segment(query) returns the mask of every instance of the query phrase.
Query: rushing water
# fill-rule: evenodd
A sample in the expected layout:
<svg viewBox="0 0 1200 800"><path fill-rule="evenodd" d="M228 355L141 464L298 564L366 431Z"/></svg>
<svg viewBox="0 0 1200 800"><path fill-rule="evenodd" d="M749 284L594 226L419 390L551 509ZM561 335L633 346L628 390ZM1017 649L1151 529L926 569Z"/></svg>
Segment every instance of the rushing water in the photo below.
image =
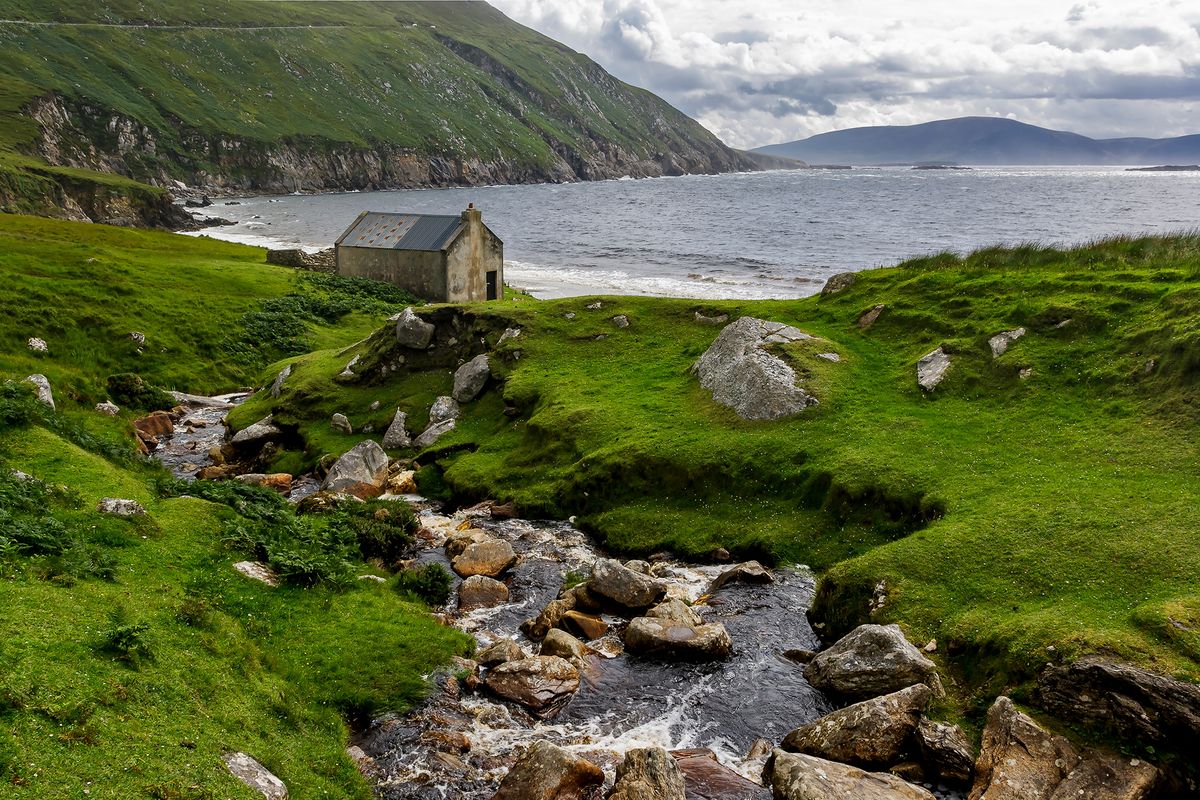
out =
<svg viewBox="0 0 1200 800"><path fill-rule="evenodd" d="M797 297L815 293L830 274L891 264L910 256L945 250L964 251L982 246L1028 242L1071 244L1111 234L1156 234L1200 227L1200 173L1127 172L1119 168L979 168L971 170L915 170L900 167L845 170L807 170L602 182L252 198L218 202L205 211L237 221L237 225L204 231L209 235L271 246L328 247L362 210L456 213L472 201L483 209L485 221L505 242L507 281L544 297L583 294L646 294L711 298Z"/></svg>

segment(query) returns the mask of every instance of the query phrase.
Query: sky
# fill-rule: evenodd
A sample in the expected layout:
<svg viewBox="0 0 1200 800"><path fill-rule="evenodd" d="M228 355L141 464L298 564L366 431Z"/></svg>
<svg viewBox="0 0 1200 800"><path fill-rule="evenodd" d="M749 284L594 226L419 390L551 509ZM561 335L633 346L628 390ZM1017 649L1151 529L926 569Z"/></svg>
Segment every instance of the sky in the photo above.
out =
<svg viewBox="0 0 1200 800"><path fill-rule="evenodd" d="M1200 0L650 0L490 0L507 15L588 55L621 80L649 89L699 121L730 145L746 148L793 140L827 131L867 125L908 124L967 115L1005 116L1034 124L1099 137L1200 134Z"/></svg>

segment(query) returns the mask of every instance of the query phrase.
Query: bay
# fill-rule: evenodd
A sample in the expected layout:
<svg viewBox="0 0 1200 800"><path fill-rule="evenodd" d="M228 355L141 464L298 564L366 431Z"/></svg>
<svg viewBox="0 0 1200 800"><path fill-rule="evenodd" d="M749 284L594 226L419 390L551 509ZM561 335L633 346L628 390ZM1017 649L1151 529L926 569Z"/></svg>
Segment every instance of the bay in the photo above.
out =
<svg viewBox="0 0 1200 800"><path fill-rule="evenodd" d="M1115 167L978 168L967 170L919 170L897 167L844 170L804 170L565 184L547 184L266 197L222 199L205 211L236 221L236 225L203 230L202 235L276 247L328 247L362 210L455 214L472 201L483 210L484 220L505 242L506 281L544 298L588 294L637 294L705 298L791 298L816 293L831 274L894 264L906 258L942 251L964 252L984 246L1028 243L1071 245L1106 236L1160 234L1200 229L1200 173L1129 172Z"/></svg>

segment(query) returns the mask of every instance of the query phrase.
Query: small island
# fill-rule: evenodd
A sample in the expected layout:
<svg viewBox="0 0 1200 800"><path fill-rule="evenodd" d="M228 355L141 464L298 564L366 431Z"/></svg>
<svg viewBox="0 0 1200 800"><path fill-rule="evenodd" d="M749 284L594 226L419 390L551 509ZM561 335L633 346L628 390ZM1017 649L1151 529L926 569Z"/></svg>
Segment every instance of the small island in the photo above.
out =
<svg viewBox="0 0 1200 800"><path fill-rule="evenodd" d="M1192 164L1194 165L1166 165L1142 167L1135 167L1127 168L1126 171L1143 172L1187 172L1200 171L1200 165Z"/></svg>

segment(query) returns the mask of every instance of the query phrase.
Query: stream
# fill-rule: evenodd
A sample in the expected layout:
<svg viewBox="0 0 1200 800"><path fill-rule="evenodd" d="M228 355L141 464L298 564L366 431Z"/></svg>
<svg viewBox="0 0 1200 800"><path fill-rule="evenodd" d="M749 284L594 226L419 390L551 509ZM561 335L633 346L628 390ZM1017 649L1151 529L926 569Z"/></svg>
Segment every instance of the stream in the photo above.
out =
<svg viewBox="0 0 1200 800"><path fill-rule="evenodd" d="M818 650L821 644L805 616L816 586L812 573L802 566L773 569L774 581L766 584L731 582L709 595L710 583L731 565L691 565L665 556L650 558L650 572L668 586L666 595L687 601L708 622L723 622L733 641L733 654L724 661L693 663L624 654L620 633L628 621L605 613L610 632L587 644L595 651L581 668L581 687L561 712L548 720L536 720L520 706L492 697L481 685L474 693L461 686L462 665L429 673L434 689L425 701L407 713L385 715L355 737L352 752L376 788L376 796L388 800L486 800L527 745L544 738L603 767L609 785L626 750L657 745L670 750L707 748L724 767L757 784L767 754L788 732L831 711L835 707L803 678L803 667L782 655L789 649ZM509 542L519 558L505 576L511 597L498 606L457 613L457 575L448 605L434 612L474 637L480 650L504 638L515 640L529 656L540 648L520 631L520 625L557 597L566 579L583 580L604 552L570 522L497 519L484 507L447 513L417 495L385 495L383 499L410 502L421 521L412 554L415 564L438 563L451 570L443 545L454 532L472 527ZM224 416L246 395L230 395L189 403L173 434L153 452L178 478L192 479L197 470L211 463L207 452L224 441ZM745 784L733 793L693 795L731 800L766 800L769 790ZM315 490L319 482L312 475L294 482L293 502ZM930 785L938 798L962 796Z"/></svg>

